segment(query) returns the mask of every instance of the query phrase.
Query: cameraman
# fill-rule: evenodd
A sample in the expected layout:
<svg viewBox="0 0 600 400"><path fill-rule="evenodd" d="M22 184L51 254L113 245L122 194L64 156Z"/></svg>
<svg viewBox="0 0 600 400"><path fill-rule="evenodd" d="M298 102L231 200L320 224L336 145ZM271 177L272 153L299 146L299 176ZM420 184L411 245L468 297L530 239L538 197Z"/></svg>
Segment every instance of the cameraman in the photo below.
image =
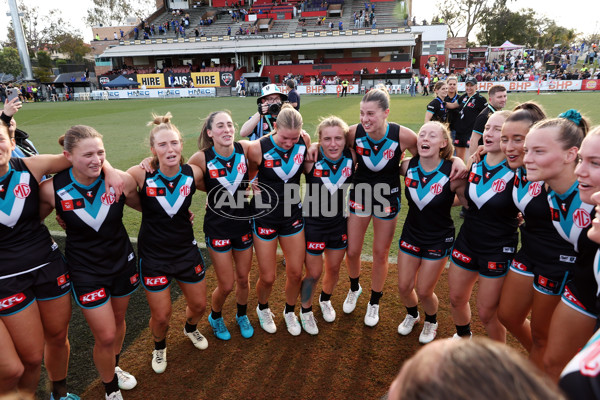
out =
<svg viewBox="0 0 600 400"><path fill-rule="evenodd" d="M274 128L274 124L281 108L282 103L288 100L287 95L281 92L278 86L274 84L269 84L262 88L261 95L257 100L258 107L258 111L249 118L243 125L240 131L241 137L248 137L252 140L255 140L270 133Z"/></svg>

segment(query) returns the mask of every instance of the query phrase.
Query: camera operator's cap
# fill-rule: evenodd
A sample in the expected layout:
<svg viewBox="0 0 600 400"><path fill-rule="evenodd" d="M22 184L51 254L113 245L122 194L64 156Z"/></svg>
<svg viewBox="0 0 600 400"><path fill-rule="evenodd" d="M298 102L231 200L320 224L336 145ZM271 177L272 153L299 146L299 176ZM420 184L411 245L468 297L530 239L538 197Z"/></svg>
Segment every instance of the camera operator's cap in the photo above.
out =
<svg viewBox="0 0 600 400"><path fill-rule="evenodd" d="M274 84L269 84L265 86L264 86L261 91L261 95L257 100L257 104L261 104L261 99L272 94L279 94L281 98L282 102L287 101L288 97L286 94L284 94L278 86Z"/></svg>
<svg viewBox="0 0 600 400"><path fill-rule="evenodd" d="M465 84L468 84L477 85L478 83L477 79L474 77L470 77L465 80Z"/></svg>

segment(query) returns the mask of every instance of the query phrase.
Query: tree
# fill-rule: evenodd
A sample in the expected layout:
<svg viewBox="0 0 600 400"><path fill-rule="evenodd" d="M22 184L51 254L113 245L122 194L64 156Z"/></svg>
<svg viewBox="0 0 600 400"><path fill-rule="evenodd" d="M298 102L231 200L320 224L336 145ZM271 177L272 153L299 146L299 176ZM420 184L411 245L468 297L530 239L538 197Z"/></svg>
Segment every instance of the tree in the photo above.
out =
<svg viewBox="0 0 600 400"><path fill-rule="evenodd" d="M496 9L486 15L481 22L481 30L477 35L478 43L494 46L499 46L507 40L517 44L522 44L528 47L534 47L536 44L541 23L540 19L538 19L533 9L523 9L517 12L513 12L505 6Z"/></svg>
<svg viewBox="0 0 600 400"><path fill-rule="evenodd" d="M146 17L152 9L154 2L145 1L121 0L93 0L93 6L87 10L87 21L90 26L104 25L108 26L125 24L128 17L135 17L142 19Z"/></svg>
<svg viewBox="0 0 600 400"><path fill-rule="evenodd" d="M439 15L448 26L449 32L452 37L458 36L459 32L465 31L464 35L468 39L471 32L486 16L496 8L504 6L507 0L447 0L442 3L438 3L437 7Z"/></svg>
<svg viewBox="0 0 600 400"><path fill-rule="evenodd" d="M78 36L70 34L64 34L56 39L57 50L64 54L66 54L70 60L79 63L83 61L84 56L90 52L91 48L84 43L82 38Z"/></svg>
<svg viewBox="0 0 600 400"><path fill-rule="evenodd" d="M541 21L539 35L537 42L538 48L543 48L548 49L554 47L555 44L568 47L576 38L576 34L574 30L565 28L557 25L555 21L546 18Z"/></svg>
<svg viewBox="0 0 600 400"><path fill-rule="evenodd" d="M44 51L38 51L36 55L37 63L38 61L38 66L41 68L45 68L49 69L52 68L52 61L50 56L48 52Z"/></svg>
<svg viewBox="0 0 600 400"><path fill-rule="evenodd" d="M0 71L5 73L10 74L16 77L20 75L22 71L22 67L19 56L18 52L15 48L5 47L0 52Z"/></svg>

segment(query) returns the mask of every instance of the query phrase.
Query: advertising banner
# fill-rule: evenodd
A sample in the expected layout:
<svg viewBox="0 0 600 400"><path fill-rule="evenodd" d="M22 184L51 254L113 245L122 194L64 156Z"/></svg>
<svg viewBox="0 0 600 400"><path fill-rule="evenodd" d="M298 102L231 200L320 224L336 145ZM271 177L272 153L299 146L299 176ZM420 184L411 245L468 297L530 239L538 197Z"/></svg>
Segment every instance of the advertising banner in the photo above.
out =
<svg viewBox="0 0 600 400"><path fill-rule="evenodd" d="M117 90L93 91L91 95L92 99L103 99L106 95L109 100L126 99L155 98L178 98L201 97L216 97L216 88L174 88L172 89L151 89Z"/></svg>

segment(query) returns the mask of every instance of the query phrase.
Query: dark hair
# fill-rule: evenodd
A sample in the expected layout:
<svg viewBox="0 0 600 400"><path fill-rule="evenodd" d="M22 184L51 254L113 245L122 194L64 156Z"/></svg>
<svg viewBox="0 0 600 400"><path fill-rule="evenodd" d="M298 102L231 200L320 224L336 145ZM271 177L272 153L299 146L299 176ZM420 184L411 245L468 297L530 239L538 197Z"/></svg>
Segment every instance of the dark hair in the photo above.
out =
<svg viewBox="0 0 600 400"><path fill-rule="evenodd" d="M215 118L218 114L223 113L227 114L231 119L233 114L228 110L222 110L220 111L211 112L204 120L203 126L202 126L200 135L198 139L198 146L199 150L203 151L208 149L212 147L214 143L212 138L208 136L208 130L213 130L212 126Z"/></svg>
<svg viewBox="0 0 600 400"><path fill-rule="evenodd" d="M533 101L529 101L516 105L513 111L523 110L528 111L531 115L534 123L542 120L546 118L546 114L542 106L537 103Z"/></svg>
<svg viewBox="0 0 600 400"><path fill-rule="evenodd" d="M389 109L390 101L390 97L388 92L386 88L382 85L378 85L377 87L370 90L364 95L361 101L362 103L371 102L376 102L381 110L385 110Z"/></svg>
<svg viewBox="0 0 600 400"><path fill-rule="evenodd" d="M65 150L71 153L80 141L85 139L92 138L97 138L102 139L103 136L99 133L93 128L89 126L83 125L75 125L68 129L67 132L59 137L58 142Z"/></svg>
<svg viewBox="0 0 600 400"><path fill-rule="evenodd" d="M287 86L292 89L296 87L295 81L293 79L289 79L287 82Z"/></svg>
<svg viewBox="0 0 600 400"><path fill-rule="evenodd" d="M507 91L506 87L496 84L497 85L493 85L488 92L488 95L491 96L495 95L498 92L503 92Z"/></svg>
<svg viewBox="0 0 600 400"><path fill-rule="evenodd" d="M172 115L169 111L167 114L163 116L152 114L153 120L147 123L147 126L153 126L150 132L149 139L150 143L150 147L154 147L154 137L157 132L164 130L170 130L174 132L178 135L180 142L183 142L182 136L180 132L176 126L170 122ZM154 155L151 161L151 165L155 170L159 169L159 164L158 157ZM180 160L180 165L184 165L184 159L182 154Z"/></svg>

